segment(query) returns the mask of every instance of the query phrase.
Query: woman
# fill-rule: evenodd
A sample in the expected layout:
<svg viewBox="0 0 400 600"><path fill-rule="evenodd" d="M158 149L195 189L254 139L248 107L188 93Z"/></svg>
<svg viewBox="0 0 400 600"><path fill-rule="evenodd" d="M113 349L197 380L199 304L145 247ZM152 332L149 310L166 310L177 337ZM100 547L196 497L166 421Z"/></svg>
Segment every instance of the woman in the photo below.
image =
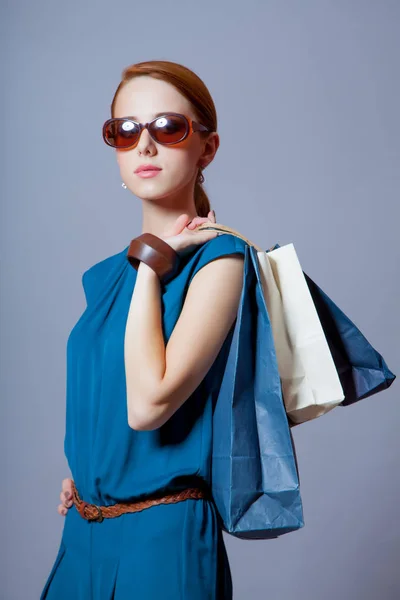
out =
<svg viewBox="0 0 400 600"><path fill-rule="evenodd" d="M111 105L111 118L103 126L104 141L115 149L123 184L142 201L142 232L156 235L179 255L179 265L173 276L165 281L143 260L135 269L127 258L128 247L90 267L81 277L88 306L69 335L67 346L67 402L65 451L74 481L64 480L60 512L68 508L60 548L41 595L43 599L150 600L161 597L165 600L227 600L232 598L232 579L218 515L210 494L213 409L241 295L246 242L232 235L194 229L201 221L216 221L202 186L202 170L212 162L219 146L215 106L205 84L189 69L169 61L149 61L126 68ZM118 505L132 510L107 519L105 508ZM63 493L69 488L73 502L67 502ZM144 172L137 169L147 166L157 170ZM153 500L141 510L143 500Z"/></svg>

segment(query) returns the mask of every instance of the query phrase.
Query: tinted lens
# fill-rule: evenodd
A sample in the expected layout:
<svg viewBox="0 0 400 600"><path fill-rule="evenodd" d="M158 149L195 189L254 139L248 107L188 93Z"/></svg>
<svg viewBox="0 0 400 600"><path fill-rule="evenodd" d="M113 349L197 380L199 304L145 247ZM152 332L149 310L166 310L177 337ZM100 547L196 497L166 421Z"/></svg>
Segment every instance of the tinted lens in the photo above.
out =
<svg viewBox="0 0 400 600"><path fill-rule="evenodd" d="M159 143L166 144L176 143L182 140L185 136L188 130L188 125L185 119L179 116L173 115L165 115L157 118L150 126L151 133Z"/></svg>
<svg viewBox="0 0 400 600"><path fill-rule="evenodd" d="M114 147L119 148L124 148L132 146L137 141L139 133L139 126L134 122L130 120L120 119L114 119L105 126L103 136L108 143Z"/></svg>

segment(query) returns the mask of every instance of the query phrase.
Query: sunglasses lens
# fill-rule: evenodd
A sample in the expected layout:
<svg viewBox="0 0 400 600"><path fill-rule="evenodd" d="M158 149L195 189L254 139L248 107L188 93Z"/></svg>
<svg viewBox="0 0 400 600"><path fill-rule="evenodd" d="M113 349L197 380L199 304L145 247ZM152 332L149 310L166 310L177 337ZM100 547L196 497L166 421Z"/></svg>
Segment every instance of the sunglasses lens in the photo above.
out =
<svg viewBox="0 0 400 600"><path fill-rule="evenodd" d="M103 136L106 142L112 146L118 148L127 148L133 145L137 141L139 134L139 128L137 124L131 120L121 119L114 119L105 126Z"/></svg>
<svg viewBox="0 0 400 600"><path fill-rule="evenodd" d="M188 125L186 121L183 117L176 115L166 115L157 118L150 126L151 132L157 141L162 144L172 144L181 141L185 136L188 130Z"/></svg>

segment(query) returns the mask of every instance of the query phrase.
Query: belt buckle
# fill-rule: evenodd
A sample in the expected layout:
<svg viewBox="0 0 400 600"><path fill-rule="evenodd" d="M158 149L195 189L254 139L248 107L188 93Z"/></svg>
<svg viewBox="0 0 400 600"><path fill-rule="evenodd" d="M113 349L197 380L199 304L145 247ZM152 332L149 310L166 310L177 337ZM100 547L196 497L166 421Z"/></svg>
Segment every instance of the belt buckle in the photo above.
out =
<svg viewBox="0 0 400 600"><path fill-rule="evenodd" d="M83 512L85 515L85 509L89 506L93 507L98 511L98 515L94 517L90 518L85 516L85 519L86 517L88 521L92 521L101 522L104 520L104 515L103 517L102 511L100 507L94 504L86 504L83 508Z"/></svg>

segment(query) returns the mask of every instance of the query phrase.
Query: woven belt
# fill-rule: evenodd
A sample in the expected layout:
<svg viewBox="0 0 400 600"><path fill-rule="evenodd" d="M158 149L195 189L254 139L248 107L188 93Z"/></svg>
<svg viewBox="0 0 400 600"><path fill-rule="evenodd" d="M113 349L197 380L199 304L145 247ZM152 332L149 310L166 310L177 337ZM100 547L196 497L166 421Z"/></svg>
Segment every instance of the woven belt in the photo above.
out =
<svg viewBox="0 0 400 600"><path fill-rule="evenodd" d="M73 502L79 513L83 518L89 521L96 521L101 522L105 518L113 518L125 513L132 513L139 512L145 509L156 505L163 504L175 503L189 499L209 498L209 494L206 489L200 488L188 488L184 490L156 498L151 498L141 501L129 503L119 503L108 506L100 506L82 501L73 481L72 488Z"/></svg>

